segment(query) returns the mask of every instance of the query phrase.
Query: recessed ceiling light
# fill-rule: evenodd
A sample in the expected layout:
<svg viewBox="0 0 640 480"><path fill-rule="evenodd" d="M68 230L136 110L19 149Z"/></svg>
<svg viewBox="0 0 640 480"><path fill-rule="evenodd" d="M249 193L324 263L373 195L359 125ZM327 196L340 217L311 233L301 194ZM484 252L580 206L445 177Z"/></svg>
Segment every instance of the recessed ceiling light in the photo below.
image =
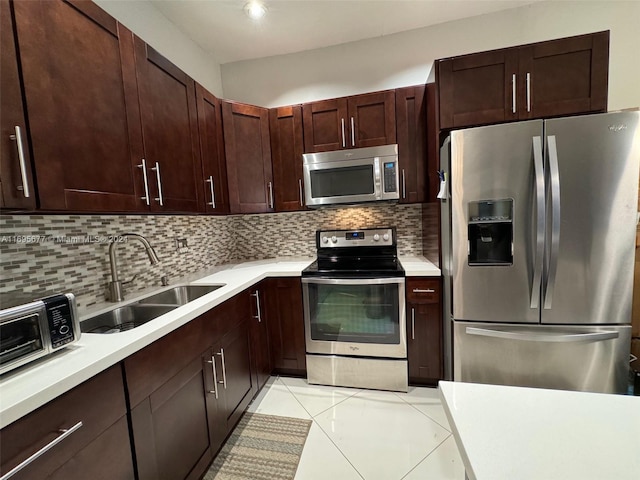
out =
<svg viewBox="0 0 640 480"><path fill-rule="evenodd" d="M267 10L266 6L262 2L256 1L249 1L244 7L244 11L250 18L254 20L258 20L262 18L266 14Z"/></svg>

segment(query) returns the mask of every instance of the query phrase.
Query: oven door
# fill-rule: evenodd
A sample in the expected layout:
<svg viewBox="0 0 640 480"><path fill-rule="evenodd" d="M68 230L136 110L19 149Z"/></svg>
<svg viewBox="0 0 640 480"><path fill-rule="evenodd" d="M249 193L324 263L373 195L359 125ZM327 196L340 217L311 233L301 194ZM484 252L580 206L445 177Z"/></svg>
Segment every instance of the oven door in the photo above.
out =
<svg viewBox="0 0 640 480"><path fill-rule="evenodd" d="M405 293L405 278L344 279L324 278L302 278L306 343L306 353L395 358L407 358L406 338Z"/></svg>
<svg viewBox="0 0 640 480"><path fill-rule="evenodd" d="M8 315L0 315L0 374L4 373L48 354L51 349L44 309L40 307L21 309L17 308L15 313Z"/></svg>

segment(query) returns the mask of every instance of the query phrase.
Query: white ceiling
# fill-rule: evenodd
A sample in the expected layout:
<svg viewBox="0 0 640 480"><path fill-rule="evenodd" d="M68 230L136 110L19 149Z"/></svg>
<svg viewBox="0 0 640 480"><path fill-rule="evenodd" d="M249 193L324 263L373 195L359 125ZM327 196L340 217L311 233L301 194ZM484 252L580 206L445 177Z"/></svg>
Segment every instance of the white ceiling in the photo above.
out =
<svg viewBox="0 0 640 480"><path fill-rule="evenodd" d="M268 11L266 16L259 21L250 20L245 14L243 8L247 0L151 0L152 4L221 64L309 50L385 35L530 4L540 0L378 0L371 1L355 0L266 0Z"/></svg>

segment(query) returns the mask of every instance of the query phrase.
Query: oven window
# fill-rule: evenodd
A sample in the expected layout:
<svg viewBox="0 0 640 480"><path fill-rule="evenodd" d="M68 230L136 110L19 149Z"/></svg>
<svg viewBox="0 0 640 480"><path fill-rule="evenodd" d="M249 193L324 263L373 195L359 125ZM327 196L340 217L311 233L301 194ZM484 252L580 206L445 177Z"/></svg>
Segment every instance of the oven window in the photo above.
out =
<svg viewBox="0 0 640 480"><path fill-rule="evenodd" d="M318 198L357 195L370 194L374 194L374 172L372 163L366 165L316 170L310 171L311 189L313 198Z"/></svg>
<svg viewBox="0 0 640 480"><path fill-rule="evenodd" d="M43 349L41 333L37 313L29 316L20 318L3 324L0 328L0 365L7 364L19 358Z"/></svg>
<svg viewBox="0 0 640 480"><path fill-rule="evenodd" d="M399 287L398 283L378 285L339 285L315 284L309 283L310 332L312 340L358 343L399 344L400 339Z"/></svg>

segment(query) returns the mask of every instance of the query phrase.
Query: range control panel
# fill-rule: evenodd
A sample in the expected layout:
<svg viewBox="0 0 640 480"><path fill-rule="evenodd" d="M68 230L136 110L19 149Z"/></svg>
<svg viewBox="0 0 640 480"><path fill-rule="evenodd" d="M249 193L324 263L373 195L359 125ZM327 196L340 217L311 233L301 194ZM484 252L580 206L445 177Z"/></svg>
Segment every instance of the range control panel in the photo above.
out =
<svg viewBox="0 0 640 480"><path fill-rule="evenodd" d="M364 229L344 230L316 231L316 237L317 247L321 248L342 247L340 248L351 247L376 246L392 246L396 245L395 228L392 227L388 228Z"/></svg>

